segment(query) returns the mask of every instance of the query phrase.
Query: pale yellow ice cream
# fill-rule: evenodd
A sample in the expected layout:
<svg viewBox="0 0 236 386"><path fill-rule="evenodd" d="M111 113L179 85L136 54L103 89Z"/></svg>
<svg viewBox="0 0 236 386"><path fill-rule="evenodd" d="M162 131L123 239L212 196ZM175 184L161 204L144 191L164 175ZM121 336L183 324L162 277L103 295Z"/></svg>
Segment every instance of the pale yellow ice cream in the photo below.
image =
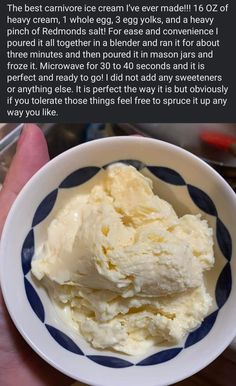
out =
<svg viewBox="0 0 236 386"><path fill-rule="evenodd" d="M115 164L101 172L101 177L88 194L79 194L64 205L49 226L47 239L37 251L32 263L32 272L38 279L43 281L53 298L64 305L70 325L75 328L96 348L117 350L130 354L141 354L150 347L161 342L177 343L191 330L198 326L207 314L212 301L210 295L206 292L203 279L203 272L211 268L214 262L212 230L202 217L188 214L178 219L173 207L153 193L151 180L144 176L131 166Z"/></svg>

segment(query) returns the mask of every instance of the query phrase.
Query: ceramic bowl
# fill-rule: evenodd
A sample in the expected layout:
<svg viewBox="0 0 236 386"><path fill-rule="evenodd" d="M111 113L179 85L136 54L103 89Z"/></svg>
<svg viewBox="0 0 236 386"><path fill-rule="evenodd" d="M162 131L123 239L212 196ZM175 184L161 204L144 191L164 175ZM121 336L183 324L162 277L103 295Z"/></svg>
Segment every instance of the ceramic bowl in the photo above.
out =
<svg viewBox="0 0 236 386"><path fill-rule="evenodd" d="M71 149L51 161L38 172L26 185L17 198L7 219L2 236L0 258L1 284L4 298L11 317L20 333L30 345L40 356L57 369L75 379L91 385L102 386L154 386L169 385L188 377L200 370L216 358L232 340L236 333L236 258L235 254L236 246L235 230L236 226L236 201L235 194L225 181L208 165L192 154L173 145L152 139L137 137L117 137L93 141ZM171 203L179 216L186 213L201 214L208 221L214 232L215 267L206 277L207 288L214 300L211 310L200 326L189 334L183 342L173 347L156 347L141 357L133 356L106 351L95 350L81 337L74 333L60 316L50 300L47 293L33 278L30 271L31 263L35 248L46 236L47 227L58 207L84 183L92 179L103 168L116 161L121 161L134 166L153 180L155 190L158 195Z"/></svg>

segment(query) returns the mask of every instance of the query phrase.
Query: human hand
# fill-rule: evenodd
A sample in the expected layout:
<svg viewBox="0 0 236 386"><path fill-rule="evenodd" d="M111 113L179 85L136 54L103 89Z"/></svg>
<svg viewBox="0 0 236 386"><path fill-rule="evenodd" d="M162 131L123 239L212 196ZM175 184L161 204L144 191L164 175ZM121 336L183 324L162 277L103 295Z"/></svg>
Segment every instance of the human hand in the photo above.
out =
<svg viewBox="0 0 236 386"><path fill-rule="evenodd" d="M1 293L0 294L0 385L9 386L66 386L72 384L73 380L65 376L50 366L44 361L30 348L17 331L10 318L6 309ZM20 191L26 183L43 165L49 161L48 151L46 141L40 129L36 125L30 124L25 125L18 143L16 153L14 157L0 193L0 235L1 233L8 213L12 205Z"/></svg>

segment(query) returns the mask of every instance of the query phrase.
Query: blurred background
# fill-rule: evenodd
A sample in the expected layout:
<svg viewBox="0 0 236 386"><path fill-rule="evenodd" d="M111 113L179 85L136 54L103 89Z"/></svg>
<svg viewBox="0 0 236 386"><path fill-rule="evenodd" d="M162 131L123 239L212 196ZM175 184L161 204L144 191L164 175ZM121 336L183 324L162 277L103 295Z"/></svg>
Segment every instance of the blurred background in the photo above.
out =
<svg viewBox="0 0 236 386"><path fill-rule="evenodd" d="M162 124L154 123L150 124L140 123L108 123L66 124L56 123L54 124L39 124L44 133L48 143L50 156L52 158L66 150L81 143L104 137L122 135L138 134L166 141L181 147L191 152L200 157L210 164L225 178L236 192L236 124L198 124ZM0 184L4 179L12 158L15 152L16 143L23 126L22 124L5 124L3 122L0 126Z"/></svg>

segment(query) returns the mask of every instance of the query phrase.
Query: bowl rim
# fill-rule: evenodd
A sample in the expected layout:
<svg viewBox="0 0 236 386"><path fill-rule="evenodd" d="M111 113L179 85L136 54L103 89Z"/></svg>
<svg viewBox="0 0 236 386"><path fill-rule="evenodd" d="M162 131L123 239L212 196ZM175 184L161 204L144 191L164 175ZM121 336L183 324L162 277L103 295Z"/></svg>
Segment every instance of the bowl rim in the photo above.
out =
<svg viewBox="0 0 236 386"><path fill-rule="evenodd" d="M215 176L224 186L228 191L228 192L235 200L235 194L231 187L227 183L212 167L198 157L186 150L182 149L175 145L158 140L150 138L131 136L133 137L125 137L121 137L103 138L79 145L64 152L53 159L41 168L25 185L12 206L6 220L3 231L0 246L0 279L2 291L5 303L12 319L17 329L34 351L47 362L54 367L65 374L71 377L71 373L66 370L53 361L44 353L37 349L37 346L30 340L25 332L21 328L11 311L11 305L8 304L6 300L7 296L3 277L2 279L3 271L3 263L4 245L7 241L9 230L11 226L11 220L15 215L15 211L21 198L28 192L35 183L43 177L45 173L56 165L60 160L65 158L70 153L77 153L81 147L90 149L92 146L96 146L97 144L102 142L108 144L112 142L124 141L128 143L136 144L140 144L144 142L153 144L163 146L169 149L172 149L182 154L186 154L196 160ZM177 382L191 376L210 363L226 348L235 336L236 330L236 325L235 330L230 336L227 333L227 339L223 342L218 350L210 356L204 361L204 365L200 364L192 369L184 369L184 375L174 377L170 384ZM90 382L89 384L96 386L104 386L104 383ZM79 380L85 383L89 381L85 378L80 377Z"/></svg>

